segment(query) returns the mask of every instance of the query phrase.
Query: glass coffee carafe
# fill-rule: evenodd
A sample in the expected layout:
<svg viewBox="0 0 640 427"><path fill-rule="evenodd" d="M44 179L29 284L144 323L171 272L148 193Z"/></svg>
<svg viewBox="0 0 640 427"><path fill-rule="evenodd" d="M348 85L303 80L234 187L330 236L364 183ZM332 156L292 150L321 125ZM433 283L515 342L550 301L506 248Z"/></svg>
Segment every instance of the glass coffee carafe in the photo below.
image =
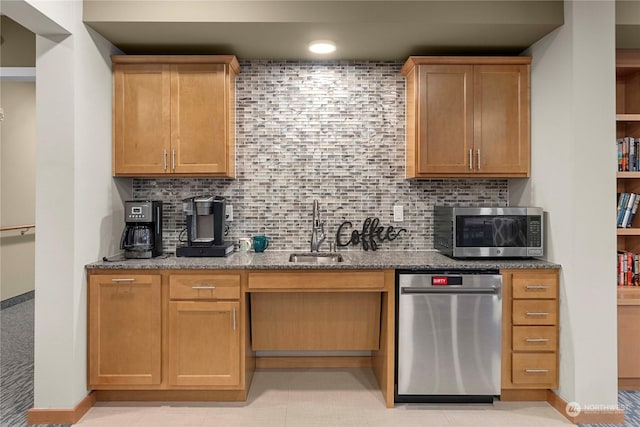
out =
<svg viewBox="0 0 640 427"><path fill-rule="evenodd" d="M121 241L121 249L130 252L150 252L154 247L155 242L154 239L154 231L152 225L143 225L137 224L135 225L127 225L124 230Z"/></svg>

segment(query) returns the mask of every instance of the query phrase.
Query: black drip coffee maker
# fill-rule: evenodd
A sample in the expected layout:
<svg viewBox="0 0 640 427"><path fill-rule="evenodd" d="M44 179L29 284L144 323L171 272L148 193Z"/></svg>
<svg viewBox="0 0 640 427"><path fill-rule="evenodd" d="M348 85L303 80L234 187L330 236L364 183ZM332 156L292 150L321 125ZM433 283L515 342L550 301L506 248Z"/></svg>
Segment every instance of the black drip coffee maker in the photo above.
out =
<svg viewBox="0 0 640 427"><path fill-rule="evenodd" d="M150 258L158 256L162 254L162 201L125 201L125 227L121 238L120 249L124 249L124 258Z"/></svg>

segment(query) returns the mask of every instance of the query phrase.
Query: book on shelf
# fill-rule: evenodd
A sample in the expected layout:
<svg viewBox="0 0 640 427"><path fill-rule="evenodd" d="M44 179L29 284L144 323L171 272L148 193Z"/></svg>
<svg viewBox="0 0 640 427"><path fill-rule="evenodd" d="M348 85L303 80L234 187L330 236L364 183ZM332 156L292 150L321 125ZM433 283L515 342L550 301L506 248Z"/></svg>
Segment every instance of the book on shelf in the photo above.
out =
<svg viewBox="0 0 640 427"><path fill-rule="evenodd" d="M618 286L640 286L639 268L640 258L638 254L626 251L618 251L617 274L618 272Z"/></svg>
<svg viewBox="0 0 640 427"><path fill-rule="evenodd" d="M633 172L640 171L640 138L628 137L618 138L617 141L618 167L618 172Z"/></svg>
<svg viewBox="0 0 640 427"><path fill-rule="evenodd" d="M630 228L640 203L640 194L623 192L625 193L618 193L617 220L617 226L620 228Z"/></svg>

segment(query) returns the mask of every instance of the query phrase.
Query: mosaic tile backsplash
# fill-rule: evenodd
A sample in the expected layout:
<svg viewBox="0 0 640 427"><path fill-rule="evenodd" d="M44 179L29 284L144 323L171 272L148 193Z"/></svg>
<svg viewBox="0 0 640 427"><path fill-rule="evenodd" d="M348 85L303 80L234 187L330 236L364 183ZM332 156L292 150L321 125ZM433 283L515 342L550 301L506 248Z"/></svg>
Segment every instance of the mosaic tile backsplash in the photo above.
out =
<svg viewBox="0 0 640 427"><path fill-rule="evenodd" d="M407 229L395 241L381 243L377 250L429 249L433 247L433 206L440 204L507 206L508 196L507 180L494 179L404 180L404 150L405 82L400 73L401 63L375 62L352 62L242 61L236 89L237 126L236 149L236 179L189 178L133 179L133 196L137 199L158 199L164 202L164 247L167 252L173 252L185 223L181 200L195 195L210 194L226 197L227 203L233 205L233 221L229 223L227 241L262 233L270 237L270 250L308 251L311 233L312 201L318 199L328 241L333 240L340 224L348 219L359 229L366 217L379 217L381 225ZM404 206L404 222L393 222L393 205ZM326 241L321 250L329 250ZM362 250L360 246L348 250Z"/></svg>

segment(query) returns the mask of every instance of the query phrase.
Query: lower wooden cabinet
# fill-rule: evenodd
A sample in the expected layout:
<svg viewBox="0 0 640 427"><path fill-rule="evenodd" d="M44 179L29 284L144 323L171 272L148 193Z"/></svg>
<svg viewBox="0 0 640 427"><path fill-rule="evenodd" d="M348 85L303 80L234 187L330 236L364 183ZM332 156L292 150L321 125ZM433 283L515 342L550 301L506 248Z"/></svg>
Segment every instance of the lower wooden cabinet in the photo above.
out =
<svg viewBox="0 0 640 427"><path fill-rule="evenodd" d="M502 386L503 392L550 389L558 387L558 270L503 270L503 291Z"/></svg>
<svg viewBox="0 0 640 427"><path fill-rule="evenodd" d="M512 375L511 379L513 384L518 386L550 388L557 382L557 357L555 352L514 352L512 355Z"/></svg>
<svg viewBox="0 0 640 427"><path fill-rule="evenodd" d="M238 386L240 382L240 363L239 302L190 301L184 302L171 301L169 305L169 384L173 386Z"/></svg>
<svg viewBox="0 0 640 427"><path fill-rule="evenodd" d="M88 270L88 388L103 394L105 400L134 400L142 389L149 400L245 400L256 363L251 341L249 299L250 291L256 293L255 325L264 328L256 331L255 342L259 349L292 348L291 341L275 347L269 335L273 320L286 319L278 328L294 325L276 337L307 343L300 348L307 350L320 341L316 335L326 329L312 324L320 318L324 323L337 322L339 335L327 339L328 345L317 349L367 349L372 351L371 362L388 405L393 406L393 317L393 270L346 272L306 272L219 270L155 270L142 275L140 270ZM501 270L503 278L502 398L546 396L546 390L558 386L558 270ZM269 344L261 347L260 340L266 337ZM362 347L354 337L364 338ZM285 318L293 313L296 320Z"/></svg>
<svg viewBox="0 0 640 427"><path fill-rule="evenodd" d="M513 299L512 314L511 312L513 325L557 325L557 300L554 299L544 300L537 299L533 300L523 300Z"/></svg>
<svg viewBox="0 0 640 427"><path fill-rule="evenodd" d="M619 287L617 292L618 296L617 315L618 325L617 331L618 337L618 386L620 390L640 390L640 365L638 362L640 359L640 288L634 287Z"/></svg>
<svg viewBox="0 0 640 427"><path fill-rule="evenodd" d="M122 385L133 386L146 386L161 385L161 338L162 332L161 275L144 275L114 274L89 276L89 302L88 306L89 332L88 342L89 346L89 387Z"/></svg>
<svg viewBox="0 0 640 427"><path fill-rule="evenodd" d="M512 351L535 352L556 352L558 344L557 337L558 332L556 326L513 326L512 331Z"/></svg>
<svg viewBox="0 0 640 427"><path fill-rule="evenodd" d="M88 311L88 388L99 391L106 400L130 400L140 395L152 400L245 400L255 365L255 354L250 348L248 328L248 294L241 291L246 284L240 271L194 270L159 270L153 274L140 274L134 270L113 270L108 274L103 270L89 271ZM146 391L146 394L132 395L134 391Z"/></svg>

